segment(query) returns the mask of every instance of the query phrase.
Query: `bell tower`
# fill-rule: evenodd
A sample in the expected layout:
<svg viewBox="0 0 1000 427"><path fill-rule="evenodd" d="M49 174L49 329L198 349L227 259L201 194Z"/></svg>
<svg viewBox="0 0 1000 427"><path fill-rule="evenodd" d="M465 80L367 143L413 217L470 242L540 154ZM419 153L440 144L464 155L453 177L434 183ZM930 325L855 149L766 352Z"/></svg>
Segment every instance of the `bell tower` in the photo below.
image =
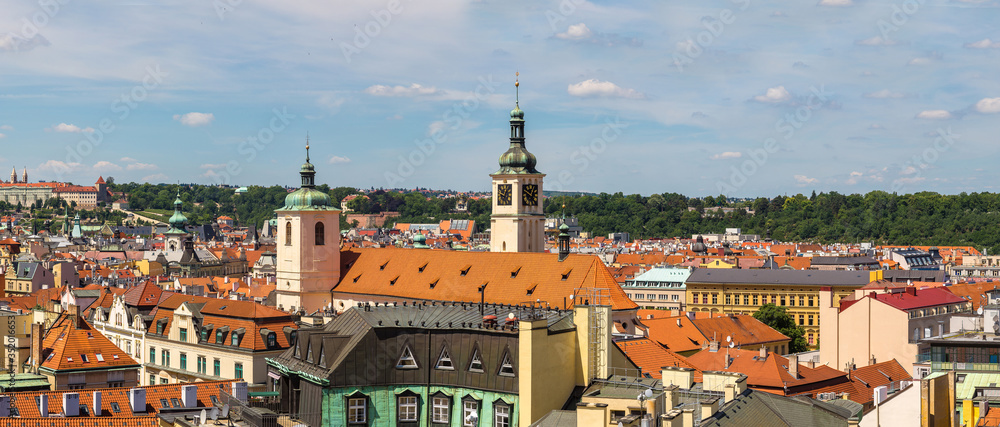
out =
<svg viewBox="0 0 1000 427"><path fill-rule="evenodd" d="M315 189L315 169L309 158L309 147L307 138L306 161L300 169L301 188L286 196L284 206L276 210L278 227L276 235L277 255L276 278L277 282L276 301L279 309L286 311L305 311L308 315L332 303L331 292L340 278L340 211L332 206L329 196L325 193Z"/></svg>
<svg viewBox="0 0 1000 427"><path fill-rule="evenodd" d="M535 168L536 157L525 149L524 113L519 107L519 97L516 96L515 109L510 112L510 146L499 158L500 169L491 175L492 185L491 252L545 252L544 217L542 187L544 175ZM519 83L516 78L515 85L516 95L519 87Z"/></svg>

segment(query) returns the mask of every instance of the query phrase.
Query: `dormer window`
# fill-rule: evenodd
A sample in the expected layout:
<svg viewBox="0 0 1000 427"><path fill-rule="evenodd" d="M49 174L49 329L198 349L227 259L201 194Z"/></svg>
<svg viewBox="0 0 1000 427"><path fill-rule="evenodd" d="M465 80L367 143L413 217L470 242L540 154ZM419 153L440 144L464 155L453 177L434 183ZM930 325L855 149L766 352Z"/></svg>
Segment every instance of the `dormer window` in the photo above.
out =
<svg viewBox="0 0 1000 427"><path fill-rule="evenodd" d="M483 368L483 364L480 352L477 346L473 352L473 354L469 366L468 370L471 372L480 373L484 372Z"/></svg>
<svg viewBox="0 0 1000 427"><path fill-rule="evenodd" d="M272 332L267 335L266 344L268 348L276 348L278 345L276 335L276 333Z"/></svg>
<svg viewBox="0 0 1000 427"><path fill-rule="evenodd" d="M439 356L439 358L435 366L435 369L444 370L454 370L454 365L447 347L443 347Z"/></svg>
<svg viewBox="0 0 1000 427"><path fill-rule="evenodd" d="M510 355L509 349L504 353L498 374L501 376L515 376L515 372Z"/></svg>
<svg viewBox="0 0 1000 427"><path fill-rule="evenodd" d="M418 369L418 365L408 344L404 347L396 366L397 369Z"/></svg>

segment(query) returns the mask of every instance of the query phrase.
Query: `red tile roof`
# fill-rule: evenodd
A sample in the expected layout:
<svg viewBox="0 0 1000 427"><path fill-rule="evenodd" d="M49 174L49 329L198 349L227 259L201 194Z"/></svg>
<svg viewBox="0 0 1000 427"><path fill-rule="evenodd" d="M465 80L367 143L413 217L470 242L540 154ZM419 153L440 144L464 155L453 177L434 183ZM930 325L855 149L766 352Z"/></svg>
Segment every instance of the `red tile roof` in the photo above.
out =
<svg viewBox="0 0 1000 427"><path fill-rule="evenodd" d="M967 302L966 300L954 294L946 288L937 288L917 289L914 287L908 287L905 292L875 294L874 298L871 294L867 295L890 306L904 311L914 309Z"/></svg>
<svg viewBox="0 0 1000 427"><path fill-rule="evenodd" d="M735 315L733 316L720 316L709 318L694 319L693 323L706 338L713 338L721 342L726 342L726 337L731 337L732 341L740 345L753 345L774 343L789 340L789 338L760 321L749 315Z"/></svg>
<svg viewBox="0 0 1000 427"><path fill-rule="evenodd" d="M741 373L748 376L747 383L749 387L783 395L785 388L795 388L797 393L808 389L812 386L819 387L829 386L831 382L838 383L847 381L846 374L824 365L812 369L799 363L798 370L798 377L793 377L788 371L789 359L773 353L767 353L766 358L760 359L758 351L721 348L715 352L704 350L688 357L688 362L705 371L721 371ZM724 366L727 354L731 361L728 368Z"/></svg>
<svg viewBox="0 0 1000 427"><path fill-rule="evenodd" d="M669 366L695 369L694 382L702 382L701 372L698 368L688 362L686 358L668 350L648 338L639 338L619 341L615 341L615 345L634 363L641 369L643 373L647 373L654 378L661 379L661 368Z"/></svg>
<svg viewBox="0 0 1000 427"><path fill-rule="evenodd" d="M856 369L850 372L850 381L826 387L819 388L811 391L814 399L818 393L834 392L839 393L849 393L848 399L866 406L873 405L873 392L876 387L887 385L893 382L912 380L912 376L893 358L888 361L879 363Z"/></svg>
<svg viewBox="0 0 1000 427"><path fill-rule="evenodd" d="M65 426L75 427L90 420L101 419L101 426L112 425L110 418L116 419L114 425L136 426L133 421L149 419L158 420L155 416L135 416L131 410L127 388L104 388L102 389L68 390L32 392L16 392L8 393L22 418L0 418L0 420L22 420L41 416L35 398L43 394L48 396L48 411L50 415L63 413L62 394L72 392L79 392L79 403L88 407L93 413L93 391L101 391L102 410L100 416L72 418L54 418L38 419L58 421L57 426ZM181 401L181 387L185 385L193 385L197 387L197 408L211 408L215 406L211 399L211 395L221 400L219 391L232 392L232 381L207 381L187 384L172 384L137 387L146 390L146 414L155 415L164 407L160 399L166 399L169 404L173 398ZM114 413L112 403L116 403L120 410ZM19 422L11 425L20 427ZM119 423L127 420L127 424Z"/></svg>
<svg viewBox="0 0 1000 427"><path fill-rule="evenodd" d="M261 331L265 329L275 332L279 348L287 348L289 344L286 336L283 332L284 327L298 328L293 321L290 314L250 301L227 300L180 294L174 294L159 304L151 314L153 318L149 325L147 332L153 335L158 331L158 323L163 322L162 335L169 335L174 312L177 308L186 303L193 305L202 316L202 325L213 325L213 335L208 338L209 343L216 344L215 332L225 327L229 328L220 344L231 346L231 332L243 329L243 336L239 341L239 347L248 350L269 350Z"/></svg>
<svg viewBox="0 0 1000 427"><path fill-rule="evenodd" d="M529 301L541 300L555 307L564 307L564 302L579 288L605 289L610 298L610 304L614 310L631 310L639 307L630 300L598 256L571 254L563 261L558 261L558 254L535 253L474 252L389 248L364 248L341 251L341 279L333 290L339 293L367 295L379 295L426 300L480 302L479 287L488 283L485 292L486 303L523 304Z"/></svg>
<svg viewBox="0 0 1000 427"><path fill-rule="evenodd" d="M41 368L46 368L56 372L60 371L133 366L137 368L141 365L137 362L94 328L82 317L71 315L65 311L53 324L46 333L43 340Z"/></svg>

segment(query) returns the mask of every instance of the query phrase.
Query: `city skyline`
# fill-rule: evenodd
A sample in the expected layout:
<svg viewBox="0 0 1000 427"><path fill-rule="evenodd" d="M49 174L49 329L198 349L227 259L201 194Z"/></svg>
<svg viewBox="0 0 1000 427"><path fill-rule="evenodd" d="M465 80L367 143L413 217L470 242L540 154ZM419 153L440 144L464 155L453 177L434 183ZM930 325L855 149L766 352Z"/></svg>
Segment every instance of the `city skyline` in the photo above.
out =
<svg viewBox="0 0 1000 427"><path fill-rule="evenodd" d="M0 165L26 167L32 180L60 180L88 184L101 175L122 181L295 186L308 132L319 182L332 186L426 188L487 191L500 154L507 148L508 111L515 106L514 71L520 71L520 106L525 112L527 149L536 155L548 190L645 194L675 192L687 195L768 196L826 191L861 194L873 190L948 193L994 191L990 123L1000 111L1000 85L988 79L1000 53L1000 37L989 19L997 1L866 2L846 0L790 5L776 2L730 1L693 5L667 5L649 2L628 5L570 0L531 3L371 1L332 7L315 4L254 4L232 0L163 4L141 1L83 6L77 2L48 0L35 3L9 3L0 22L0 111Z"/></svg>

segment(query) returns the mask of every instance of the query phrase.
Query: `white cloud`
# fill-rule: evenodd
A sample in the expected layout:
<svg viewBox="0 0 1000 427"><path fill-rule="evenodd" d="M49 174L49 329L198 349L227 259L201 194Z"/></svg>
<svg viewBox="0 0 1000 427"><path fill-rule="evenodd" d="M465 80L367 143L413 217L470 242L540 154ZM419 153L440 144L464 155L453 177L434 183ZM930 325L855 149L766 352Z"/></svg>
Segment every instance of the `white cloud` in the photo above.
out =
<svg viewBox="0 0 1000 427"><path fill-rule="evenodd" d="M855 171L851 171L849 179L845 181L848 185L852 185L856 184L863 175L863 173L861 172Z"/></svg>
<svg viewBox="0 0 1000 427"><path fill-rule="evenodd" d="M567 89L569 95L580 97L617 97L635 99L645 98L643 94L633 89L623 88L609 81L602 81L595 79L590 79L574 84L570 84Z"/></svg>
<svg viewBox="0 0 1000 427"><path fill-rule="evenodd" d="M347 157L338 156L334 155L329 159L328 163L331 164L341 164L350 163L351 161L352 160Z"/></svg>
<svg viewBox="0 0 1000 427"><path fill-rule="evenodd" d="M112 163L108 161L100 161L93 165L93 169L98 172L104 172L119 171L123 169L119 165Z"/></svg>
<svg viewBox="0 0 1000 427"><path fill-rule="evenodd" d="M824 6L829 6L844 7L853 5L853 0L820 0L819 5Z"/></svg>
<svg viewBox="0 0 1000 427"><path fill-rule="evenodd" d="M132 163L138 162L136 161L138 160L128 157L124 157L120 159L121 162Z"/></svg>
<svg viewBox="0 0 1000 427"><path fill-rule="evenodd" d="M11 130L15 129L11 126L9 125L0 125L0 130Z"/></svg>
<svg viewBox="0 0 1000 427"><path fill-rule="evenodd" d="M996 49L1000 48L1000 42L995 42L988 38L975 42L963 44L967 48L978 49Z"/></svg>
<svg viewBox="0 0 1000 427"><path fill-rule="evenodd" d="M977 102L975 106L976 111L983 113L996 113L1000 112L1000 97L995 98L985 98Z"/></svg>
<svg viewBox="0 0 1000 427"><path fill-rule="evenodd" d="M767 103L779 103L787 101L791 99L790 93L782 86L779 86L767 89L766 94L755 96L753 99L758 102Z"/></svg>
<svg viewBox="0 0 1000 427"><path fill-rule="evenodd" d="M17 51L29 51L37 47L44 46L49 46L50 42L44 37L38 34L29 39L18 37L10 33L4 35L0 35L0 51L6 51L10 52Z"/></svg>
<svg viewBox="0 0 1000 427"><path fill-rule="evenodd" d="M214 121L215 118L213 113L190 112L182 115L174 115L173 119L178 121L184 125L194 127L207 125Z"/></svg>
<svg viewBox="0 0 1000 427"><path fill-rule="evenodd" d="M820 182L815 178L811 178L804 175L794 175L794 180L801 185L814 184Z"/></svg>
<svg viewBox="0 0 1000 427"><path fill-rule="evenodd" d="M554 37L565 40L583 40L591 37L593 33L584 23L574 25L570 25L566 32L556 34Z"/></svg>
<svg viewBox="0 0 1000 427"><path fill-rule="evenodd" d="M75 172L81 169L81 163L68 163L56 160L49 160L39 165L38 170L44 172L50 172L59 175Z"/></svg>
<svg viewBox="0 0 1000 427"><path fill-rule="evenodd" d="M438 132L442 132L447 128L447 124L443 121L432 121L428 126L427 135L432 135Z"/></svg>
<svg viewBox="0 0 1000 427"><path fill-rule="evenodd" d="M144 163L131 163L126 166L126 170L157 170L158 166L154 164Z"/></svg>
<svg viewBox="0 0 1000 427"><path fill-rule="evenodd" d="M737 158L742 158L742 152L736 152L728 151L726 152L719 153L712 156L711 157L712 160L730 159Z"/></svg>
<svg viewBox="0 0 1000 427"><path fill-rule="evenodd" d="M869 98L883 99L896 98L903 98L907 96L902 93L897 92L893 92L887 89L883 89L881 90L865 94L864 93L864 97Z"/></svg>
<svg viewBox="0 0 1000 427"><path fill-rule="evenodd" d="M937 58L933 57L918 57L911 59L908 63L908 65L915 65L913 66L926 65L931 63Z"/></svg>
<svg viewBox="0 0 1000 427"><path fill-rule="evenodd" d="M202 169L225 169L227 166L227 164L223 163L219 164L204 164L200 165L201 170Z"/></svg>
<svg viewBox="0 0 1000 427"><path fill-rule="evenodd" d="M916 117L921 119L940 120L948 119L952 118L951 113L945 110L926 110L919 113Z"/></svg>
<svg viewBox="0 0 1000 427"><path fill-rule="evenodd" d="M6 137L6 135L1 133L0 134L0 139L2 139Z"/></svg>
<svg viewBox="0 0 1000 427"><path fill-rule="evenodd" d="M868 129L873 130L884 130L885 128L885 127L879 124L871 124Z"/></svg>
<svg viewBox="0 0 1000 427"><path fill-rule="evenodd" d="M155 174L144 177L139 181L146 183L159 183L163 182L168 178L165 174L159 173L160 174Z"/></svg>
<svg viewBox="0 0 1000 427"><path fill-rule="evenodd" d="M416 83L414 83L407 87L399 85L395 86L377 85L370 86L364 90L364 93L375 96L404 97L408 97L429 95L433 95L439 92L435 87L425 87Z"/></svg>
<svg viewBox="0 0 1000 427"><path fill-rule="evenodd" d="M875 36L870 38L857 41L855 44L865 46L885 46L896 45L897 43L896 41L883 38L880 36Z"/></svg>
<svg viewBox="0 0 1000 427"><path fill-rule="evenodd" d="M56 125L48 129L48 130L56 132L65 133L90 133L94 132L94 129L89 127L81 128L77 126L72 124L61 123L58 125Z"/></svg>

